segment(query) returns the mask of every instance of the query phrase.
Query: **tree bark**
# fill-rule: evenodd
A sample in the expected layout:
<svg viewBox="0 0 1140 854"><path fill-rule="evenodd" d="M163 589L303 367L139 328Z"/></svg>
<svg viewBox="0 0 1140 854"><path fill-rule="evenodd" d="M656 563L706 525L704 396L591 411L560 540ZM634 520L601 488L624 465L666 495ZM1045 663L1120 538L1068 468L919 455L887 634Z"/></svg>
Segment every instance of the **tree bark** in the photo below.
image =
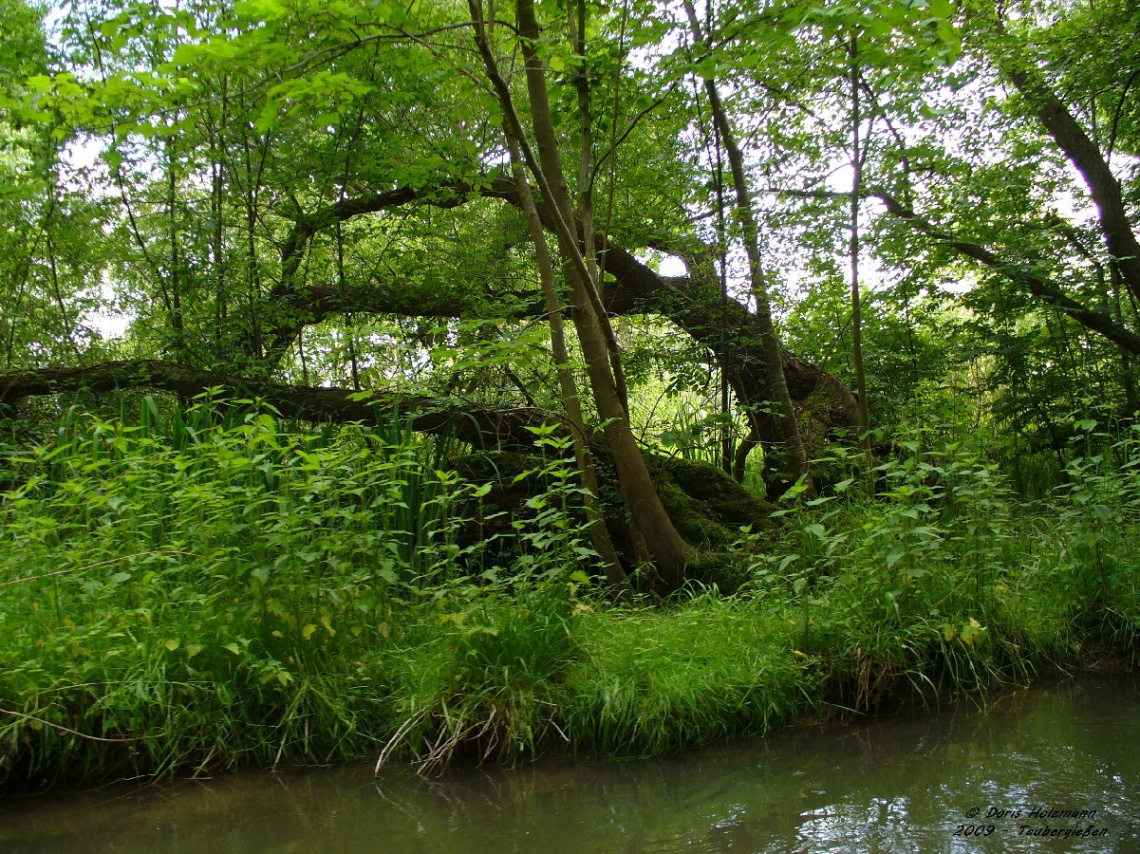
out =
<svg viewBox="0 0 1140 854"><path fill-rule="evenodd" d="M859 266L860 239L859 234L859 217L862 188L862 164L860 144L860 117L858 43L857 36L853 31L850 44L851 68L850 67L853 188L851 199L849 249L851 280L852 352L856 376L858 396L859 427L864 433L862 444L870 465L871 439L867 434L870 429L870 418L865 366L862 347L862 323Z"/></svg>
<svg viewBox="0 0 1140 854"><path fill-rule="evenodd" d="M605 564L607 580L614 587L627 586L627 577L622 567L602 513L599 500L600 493L595 466L589 448L585 422L578 394L577 384L570 368L570 358L566 342L552 262L546 244L546 237L523 170L517 144L508 128L506 133L513 170L535 251L551 334L551 345L564 408L571 425L572 440L576 461L584 489L583 502L589 524L592 543Z"/></svg>
<svg viewBox="0 0 1140 854"><path fill-rule="evenodd" d="M1083 178L1097 209L1100 226L1107 250L1119 267L1122 280L1135 297L1140 298L1140 246L1125 209L1121 187L1096 143L1091 139L1059 98L1042 85L1032 82L1027 72L1011 71L1008 76L1021 93L1032 103L1039 120Z"/></svg>
<svg viewBox="0 0 1140 854"><path fill-rule="evenodd" d="M728 158L737 200L736 215L741 227L744 246L748 258L751 290L757 304L756 316L760 334L768 385L779 411L781 431L795 478L803 478L810 491L812 485L808 459L785 375L781 356L782 350L772 317L771 305L759 252L758 228L752 208L752 199L745 171L743 154L740 150L714 80L710 77L704 80L711 110ZM697 50L704 50L704 39L692 0L683 0Z"/></svg>
<svg viewBox="0 0 1140 854"><path fill-rule="evenodd" d="M110 361L87 367L46 369L20 372L0 372L0 412L17 405L22 398L85 391L96 393L135 390L160 390L188 399L219 389L238 398L257 397L288 418L341 422L374 422L379 418L407 416L413 430L433 434L448 433L477 447L532 447L536 436L525 428L561 421L558 416L535 408L495 409L463 400L382 392L363 396L349 390L273 384L250 378L225 375L155 360Z"/></svg>
<svg viewBox="0 0 1140 854"><path fill-rule="evenodd" d="M500 74L486 34L479 0L468 0L475 22L475 40L503 109L505 120L523 149L524 156L553 219L565 264L564 271L574 307L573 318L583 352L595 402L614 458L623 498L645 535L663 583L674 590L683 582L685 565L695 559L695 552L679 535L660 501L634 436L611 369L612 339L607 341L605 316L596 284L591 278L579 245L579 235L569 230L575 226L575 212L562 167L547 93L544 68L535 49L540 36L532 0L517 0L516 15L522 43L532 123L539 152L537 159L530 150L508 88Z"/></svg>

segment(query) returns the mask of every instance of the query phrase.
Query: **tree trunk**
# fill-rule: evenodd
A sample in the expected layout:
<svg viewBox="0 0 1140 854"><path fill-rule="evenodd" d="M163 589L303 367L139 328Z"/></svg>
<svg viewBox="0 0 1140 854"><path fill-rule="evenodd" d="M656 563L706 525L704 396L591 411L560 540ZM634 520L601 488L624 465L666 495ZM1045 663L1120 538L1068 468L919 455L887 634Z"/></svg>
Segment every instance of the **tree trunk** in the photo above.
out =
<svg viewBox="0 0 1140 854"><path fill-rule="evenodd" d="M1010 71L1008 75L1018 89L1033 105L1039 120L1085 181L1098 212L1098 219L1108 254L1118 263L1123 282L1135 297L1140 298L1140 245L1127 215L1120 185L1096 143L1091 139L1059 98L1043 86L1033 83L1026 72Z"/></svg>
<svg viewBox="0 0 1140 854"><path fill-rule="evenodd" d="M155 360L111 361L87 367L47 369L18 372L0 372L0 413L17 405L22 398L83 391L96 393L147 389L167 391L187 401L218 388L237 398L257 398L271 405L286 418L298 417L316 421L348 422L353 421L374 422L379 418L408 416L413 430L435 434L447 433L480 448L532 447L536 436L525 428L543 426L559 417L538 409L514 408L502 411L462 400L390 393L360 394L341 389L278 385L251 378L230 376Z"/></svg>
<svg viewBox="0 0 1140 854"><path fill-rule="evenodd" d="M522 166L517 144L510 130L505 128L513 171L535 250L551 333L551 345L564 408L571 425L571 436L577 464L585 492L583 499L594 547L604 562L607 579L613 587L627 586L627 580L601 511L596 470L589 450L587 434L576 383L570 368L558 293L544 231Z"/></svg>
<svg viewBox="0 0 1140 854"><path fill-rule="evenodd" d="M868 432L870 428L869 403L867 391L865 366L862 348L862 326L859 272L859 216L862 187L862 165L860 145L860 120L858 46L857 37L853 32L850 45L851 65L850 77L851 87L851 99L853 188L851 202L849 255L850 259L851 281L852 341L854 365L857 379L859 426L863 434L862 445L870 464L871 441Z"/></svg>
<svg viewBox="0 0 1140 854"><path fill-rule="evenodd" d="M695 559L695 552L679 535L661 503L634 436L611 369L612 343L606 339L604 313L599 312L600 296L583 259L576 234L569 230L575 222L574 207L561 165L546 86L544 70L535 47L540 36L532 0L517 0L517 19L522 42L532 120L540 157L535 158L529 148L508 88L500 74L483 26L483 15L478 0L468 0L475 22L475 38L508 123L523 149L524 157L554 218L574 309L574 320L585 359L595 402L614 458L623 497L646 538L663 583L672 590L683 582L685 564Z"/></svg>
<svg viewBox="0 0 1140 854"><path fill-rule="evenodd" d="M759 250L758 229L752 207L752 201L745 171L743 154L738 146L715 82L712 78L705 78L705 86L714 120L718 128L728 158L737 200L736 211L748 260L751 290L757 304L757 324L761 334L767 381L780 416L780 426L794 476L803 479L808 488L812 488L809 464L783 368L780 342L772 319L771 304L763 271ZM692 0L685 0L684 5L698 50L703 49L704 39Z"/></svg>

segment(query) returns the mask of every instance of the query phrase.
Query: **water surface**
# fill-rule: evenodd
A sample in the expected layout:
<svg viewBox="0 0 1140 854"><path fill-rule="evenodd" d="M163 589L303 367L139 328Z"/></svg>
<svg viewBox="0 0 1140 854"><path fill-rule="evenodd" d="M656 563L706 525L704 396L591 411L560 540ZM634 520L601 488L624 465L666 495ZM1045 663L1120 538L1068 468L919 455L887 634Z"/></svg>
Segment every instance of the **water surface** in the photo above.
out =
<svg viewBox="0 0 1140 854"><path fill-rule="evenodd" d="M23 799L0 803L0 852L7 854L278 854L293 852L409 854L413 852L563 854L658 852L1140 852L1140 681L1134 676L1106 676L1010 692L983 709L963 702L937 712L861 722L855 725L795 728L760 742L740 742L649 760L607 761L550 760L519 768L452 771L439 781L423 781L401 770L374 782L368 765L278 773L245 773L163 789L107 790L75 796ZM1102 833L1084 838L1029 835L1042 829ZM1084 816L1030 815L1032 809L1080 812Z"/></svg>

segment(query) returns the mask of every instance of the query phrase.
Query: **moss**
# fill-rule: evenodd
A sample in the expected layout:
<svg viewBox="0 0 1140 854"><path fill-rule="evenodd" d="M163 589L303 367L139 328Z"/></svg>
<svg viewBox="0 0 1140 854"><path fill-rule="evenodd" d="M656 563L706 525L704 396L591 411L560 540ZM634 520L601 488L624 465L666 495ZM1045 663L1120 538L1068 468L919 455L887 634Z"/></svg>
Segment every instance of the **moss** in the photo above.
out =
<svg viewBox="0 0 1140 854"><path fill-rule="evenodd" d="M741 526L750 526L753 532L774 532L779 528L770 516L774 508L771 503L755 497L723 471L707 463L648 454L646 460L662 503L681 536L692 545L702 550L724 551L739 539ZM491 483L493 488L479 503L468 508L466 514L478 520L465 529L462 539L468 542L498 534L504 540L513 537L512 518L524 518L531 513L525 506L526 500L546 489L543 481L535 476L515 478L542 465L542 458L534 453L495 451L470 456L461 462L460 471L469 481L480 484ZM594 452L599 479L602 503L615 545L629 566L636 564L627 511L622 501L613 459L605 447L595 447Z"/></svg>
<svg viewBox="0 0 1140 854"><path fill-rule="evenodd" d="M698 461L650 456L647 461L664 504L680 533L694 545L706 543L714 546L727 547L738 538L741 526L750 526L753 532L774 531L777 526L771 518L774 505L755 497L728 475L715 466Z"/></svg>
<svg viewBox="0 0 1140 854"><path fill-rule="evenodd" d="M721 594L730 595L738 591L751 577L746 562L741 560L740 555L730 552L706 550L701 552L697 560L686 567L686 574L694 580L703 584L714 586Z"/></svg>
<svg viewBox="0 0 1140 854"><path fill-rule="evenodd" d="M658 493L667 512L681 536L692 545L700 547L711 543L725 544L732 538L732 532L708 513L707 506L687 493L666 476L658 479Z"/></svg>

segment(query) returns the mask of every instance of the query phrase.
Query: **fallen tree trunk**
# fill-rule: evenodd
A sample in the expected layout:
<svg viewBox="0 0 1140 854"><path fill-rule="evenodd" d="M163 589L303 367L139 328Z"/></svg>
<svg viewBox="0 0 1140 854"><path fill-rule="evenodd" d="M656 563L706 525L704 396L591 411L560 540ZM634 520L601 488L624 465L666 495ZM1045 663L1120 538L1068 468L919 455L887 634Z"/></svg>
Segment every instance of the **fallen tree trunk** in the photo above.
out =
<svg viewBox="0 0 1140 854"><path fill-rule="evenodd" d="M697 253L708 254L708 246L654 246L682 258L690 268L688 277L663 278L623 248L611 242L601 247L607 273L614 276L614 281L604 283L603 304L612 315L655 314L666 317L715 354L749 420L756 441L769 453L782 447L785 434L778 415L765 411L776 396L769 383L764 353L764 334L762 318L734 299L723 296L714 270ZM809 458L818 451L828 435L838 431L856 431L858 424L858 404L853 394L842 382L811 362L780 349L785 378ZM517 188L500 178L482 192L518 205ZM547 229L554 229L549 211L541 206L539 212Z"/></svg>
<svg viewBox="0 0 1140 854"><path fill-rule="evenodd" d="M764 475L771 495L776 495L787 482L783 456L784 432L774 406L763 349L763 335L760 318L736 300L722 297L715 271L686 247L667 246L661 248L683 258L690 268L689 277L661 278L618 246L608 248L607 269L613 272L617 281L608 283L604 301L613 314L657 314L670 319L713 353L727 376L739 406L746 412L751 434L739 444L734 469L739 480L748 452L757 445L763 446L767 458ZM855 434L858 424L858 402L846 385L811 361L780 349L783 371L808 459L817 456L830 437L840 433Z"/></svg>
<svg viewBox="0 0 1140 854"><path fill-rule="evenodd" d="M777 460L784 436L779 417L764 410L775 397L768 382L760 317L734 299L723 297L714 271L697 256L709 248L703 245L654 247L683 258L691 268L688 277L664 278L636 259L632 253L612 242L598 248L604 256L607 278L601 298L610 315L655 314L668 318L715 354L748 417L755 444L761 444ZM344 311L420 316L475 316L479 308L457 294L421 293L400 282L387 287L297 288L294 274L308 241L320 230L338 222L412 203L452 209L478 196L500 199L521 209L518 188L510 178L499 176L478 187L458 181L429 191L391 190L360 199L347 199L298 220L282 251L283 280L267 297L266 314L271 332L270 362L281 358L305 326ZM857 429L857 401L845 385L819 367L784 350L780 352L786 381L809 457L814 455L832 432ZM538 204L539 217L547 230L555 231L554 215L547 205ZM539 315L545 310L537 298L520 310L529 316Z"/></svg>
<svg viewBox="0 0 1140 854"><path fill-rule="evenodd" d="M463 400L378 392L369 397L341 389L278 385L188 368L154 360L129 360L72 368L52 368L19 372L0 372L0 418L13 413L22 399L59 394L162 391L190 399L209 394L215 399L256 398L286 416L316 421L367 422L405 414L412 429L431 434L449 433L481 450L463 463L463 475L477 483L492 483L494 488L482 505L487 518L481 518L464 533L467 538L501 539L505 548L517 534L510 521L527 512L526 501L547 487L536 473L546 462L534 449L535 435L526 428L565 420L554 414L533 408L495 409ZM668 515L685 536L703 547L700 556L687 565L683 577L649 584L662 594L672 591L687 578L717 584L727 593L745 580L739 560L728 560L727 553L739 539L739 527L749 524L754 532L773 531L779 526L769 517L774 506L753 496L715 466L650 454L645 459ZM615 463L602 444L595 443L605 516L626 569L631 571L639 565L624 505L620 502Z"/></svg>
<svg viewBox="0 0 1140 854"><path fill-rule="evenodd" d="M479 448L532 447L536 435L527 429L562 420L558 415L534 408L495 409L472 401L379 391L359 393L342 389L283 385L193 369L155 360L111 361L87 367L55 368L18 372L0 372L0 414L12 410L22 398L66 393L158 390L188 399L208 394L260 399L288 418L301 418L314 421L365 422L406 415L413 430L433 434L448 433Z"/></svg>

